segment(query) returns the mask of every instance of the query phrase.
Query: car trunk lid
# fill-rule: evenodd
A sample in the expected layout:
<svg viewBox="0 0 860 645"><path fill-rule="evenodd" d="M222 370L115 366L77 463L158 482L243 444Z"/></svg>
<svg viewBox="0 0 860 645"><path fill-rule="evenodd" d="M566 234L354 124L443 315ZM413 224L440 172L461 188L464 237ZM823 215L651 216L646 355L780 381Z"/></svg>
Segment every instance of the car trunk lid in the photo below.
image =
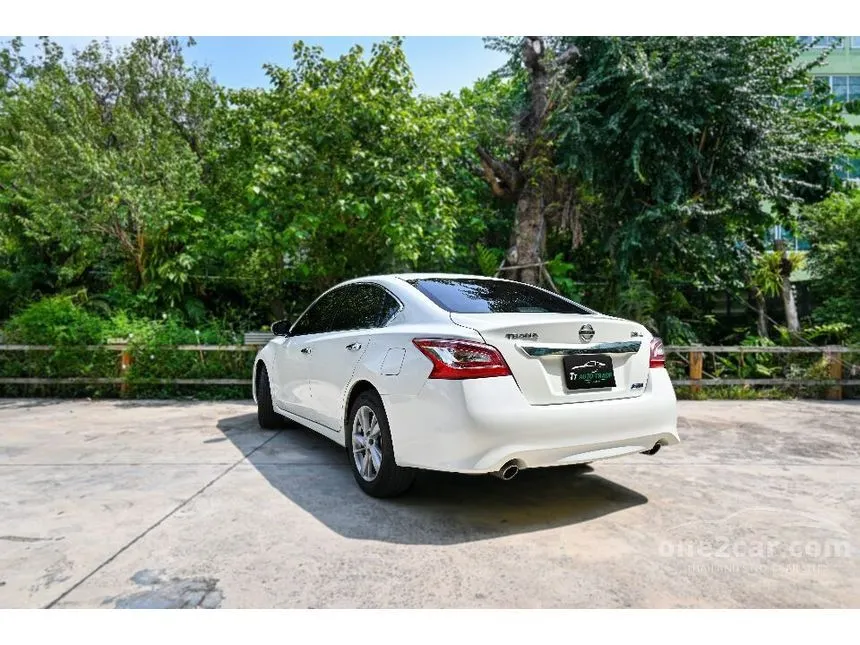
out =
<svg viewBox="0 0 860 645"><path fill-rule="evenodd" d="M531 405L560 404L639 397L644 391L648 379L651 334L639 323L603 315L542 313L503 313L471 314L451 313L453 323L478 331L487 343L497 348L506 360L521 391ZM610 379L609 383L588 381L593 376Z"/></svg>

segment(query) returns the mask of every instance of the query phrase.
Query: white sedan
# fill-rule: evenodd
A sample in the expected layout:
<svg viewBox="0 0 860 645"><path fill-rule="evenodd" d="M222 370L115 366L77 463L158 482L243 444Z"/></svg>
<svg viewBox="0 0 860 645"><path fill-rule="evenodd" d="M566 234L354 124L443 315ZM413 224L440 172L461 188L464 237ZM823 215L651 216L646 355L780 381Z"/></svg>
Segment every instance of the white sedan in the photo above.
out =
<svg viewBox="0 0 860 645"><path fill-rule="evenodd" d="M664 364L663 343L639 323L604 315L548 291L518 282L467 275L437 274L404 274L367 277L344 282L320 295L292 325L283 320L271 325L275 337L257 354L253 370L253 391L262 428L279 428L287 417L345 446L357 484L368 494L384 498L402 493L412 484L415 468L476 474L491 473L508 480L525 468L578 464L639 452L654 454L660 447L678 443L675 393Z"/></svg>

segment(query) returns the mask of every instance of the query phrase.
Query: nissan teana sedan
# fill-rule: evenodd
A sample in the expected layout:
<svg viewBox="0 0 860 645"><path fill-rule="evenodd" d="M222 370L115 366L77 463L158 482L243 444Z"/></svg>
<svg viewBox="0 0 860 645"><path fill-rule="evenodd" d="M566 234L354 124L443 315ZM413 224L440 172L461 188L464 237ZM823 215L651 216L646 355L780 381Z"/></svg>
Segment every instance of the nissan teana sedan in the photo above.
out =
<svg viewBox="0 0 860 645"><path fill-rule="evenodd" d="M275 337L257 354L253 370L253 391L262 428L282 427L285 417L316 431L345 447L357 484L372 497L391 497L407 491L417 469L496 475L508 481L522 469L579 464L635 453L653 454L662 447L678 443L675 393L664 364L663 343L639 323L599 313L549 291L518 282L467 275L435 274L406 274L366 277L345 282L321 294L292 325L283 320L271 325Z"/></svg>

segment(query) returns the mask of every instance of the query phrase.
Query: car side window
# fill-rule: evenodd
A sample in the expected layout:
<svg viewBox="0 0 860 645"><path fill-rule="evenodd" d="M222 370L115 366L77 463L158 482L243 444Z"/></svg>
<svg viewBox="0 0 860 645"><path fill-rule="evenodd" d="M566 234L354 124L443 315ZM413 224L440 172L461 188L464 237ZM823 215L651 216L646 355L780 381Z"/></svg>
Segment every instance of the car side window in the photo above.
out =
<svg viewBox="0 0 860 645"><path fill-rule="evenodd" d="M294 325L291 330L291 336L298 336L321 333L325 332L330 330L333 309L336 305L336 295L339 289L328 293L314 303Z"/></svg>
<svg viewBox="0 0 860 645"><path fill-rule="evenodd" d="M334 306L330 331L343 331L355 329L367 329L379 327L383 303L384 290L376 285L359 283L347 285L338 289L336 301Z"/></svg>
<svg viewBox="0 0 860 645"><path fill-rule="evenodd" d="M397 314L400 309L400 303L389 293L387 291L381 290L383 294L382 307L378 327L383 327Z"/></svg>

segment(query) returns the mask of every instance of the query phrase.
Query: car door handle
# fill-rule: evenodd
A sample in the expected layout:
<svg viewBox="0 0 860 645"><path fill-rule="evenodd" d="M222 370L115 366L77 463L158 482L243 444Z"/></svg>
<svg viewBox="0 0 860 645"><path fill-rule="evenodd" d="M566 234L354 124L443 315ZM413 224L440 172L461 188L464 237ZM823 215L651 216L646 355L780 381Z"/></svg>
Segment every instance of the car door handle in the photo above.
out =
<svg viewBox="0 0 860 645"><path fill-rule="evenodd" d="M305 347L300 349L301 353L306 354L311 354L312 351L311 348Z"/></svg>
<svg viewBox="0 0 860 645"><path fill-rule="evenodd" d="M350 351L356 351L360 349L361 349L362 345L359 343L352 343L346 346L346 348Z"/></svg>

